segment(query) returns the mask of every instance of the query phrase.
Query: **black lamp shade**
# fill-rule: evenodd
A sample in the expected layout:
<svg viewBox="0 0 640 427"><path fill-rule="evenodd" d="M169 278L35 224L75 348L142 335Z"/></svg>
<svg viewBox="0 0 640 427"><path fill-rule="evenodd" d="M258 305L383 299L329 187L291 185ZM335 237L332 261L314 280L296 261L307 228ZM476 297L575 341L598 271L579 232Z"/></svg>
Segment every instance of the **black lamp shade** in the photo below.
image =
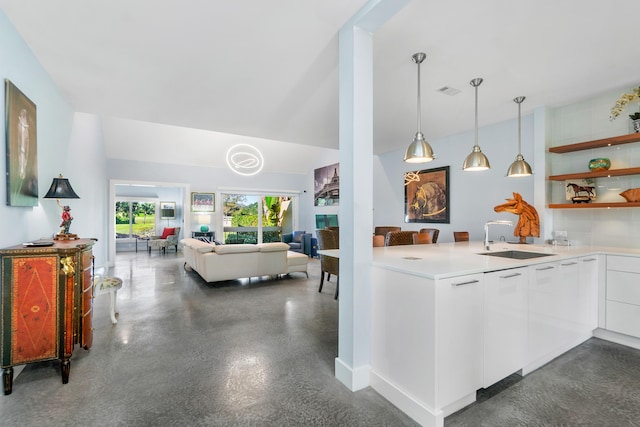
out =
<svg viewBox="0 0 640 427"><path fill-rule="evenodd" d="M64 199L79 199L79 196L75 192L66 178L58 177L60 178L54 178L52 183L47 193L43 198Z"/></svg>

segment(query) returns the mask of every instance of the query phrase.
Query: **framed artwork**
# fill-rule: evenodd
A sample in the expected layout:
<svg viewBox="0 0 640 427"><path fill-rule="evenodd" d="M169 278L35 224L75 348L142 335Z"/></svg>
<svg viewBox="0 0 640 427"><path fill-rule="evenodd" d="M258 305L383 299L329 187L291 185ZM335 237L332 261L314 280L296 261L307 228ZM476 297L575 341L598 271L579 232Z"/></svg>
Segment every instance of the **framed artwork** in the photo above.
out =
<svg viewBox="0 0 640 427"><path fill-rule="evenodd" d="M404 181L405 191L405 223L450 223L449 170L449 166L431 169L411 172L406 172Z"/></svg>
<svg viewBox="0 0 640 427"><path fill-rule="evenodd" d="M339 189L339 163L315 169L314 173L314 206L335 206L339 205L340 192Z"/></svg>
<svg viewBox="0 0 640 427"><path fill-rule="evenodd" d="M160 202L160 219L176 219L176 203L174 202Z"/></svg>
<svg viewBox="0 0 640 427"><path fill-rule="evenodd" d="M6 116L5 127L6 131L7 187L7 206L38 206L37 145L36 105L8 80L5 80L5 108Z"/></svg>
<svg viewBox="0 0 640 427"><path fill-rule="evenodd" d="M200 193L192 192L191 194L192 212L215 212L215 193Z"/></svg>

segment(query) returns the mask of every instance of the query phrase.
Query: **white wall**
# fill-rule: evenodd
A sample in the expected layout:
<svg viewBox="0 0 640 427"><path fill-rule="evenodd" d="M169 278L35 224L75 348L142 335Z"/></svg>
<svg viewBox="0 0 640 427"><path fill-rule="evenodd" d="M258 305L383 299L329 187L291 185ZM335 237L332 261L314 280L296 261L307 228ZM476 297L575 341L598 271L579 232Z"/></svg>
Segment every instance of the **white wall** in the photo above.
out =
<svg viewBox="0 0 640 427"><path fill-rule="evenodd" d="M98 119L75 113L56 86L10 23L4 13L0 10L0 77L12 81L37 107L38 192L41 197L45 194L54 178L61 174L68 178L80 199L69 201L74 219L70 231L84 237L97 237L99 241L95 248L98 257L104 257L104 228L95 224L106 224L105 212L106 184L104 173L104 152ZM0 216L2 220L0 227L0 248L43 237L50 238L59 230L61 210L54 200L41 199L37 207L6 207L6 180L0 187ZM0 104L2 135L5 135L5 102ZM0 165L1 176L6 176L6 161ZM4 88L2 84L1 97L5 99Z"/></svg>
<svg viewBox="0 0 640 427"><path fill-rule="evenodd" d="M638 105L634 104L614 121L609 120L610 109L621 94L630 92L632 88L621 88L593 98L551 110L551 140L549 146L563 145L632 133L627 113L638 111ZM554 230L568 230L568 237L576 243L621 247L631 247L638 248L640 244L640 210L636 208L622 208L618 209L552 209ZM562 154L547 153L550 175L583 172L587 172L589 159L600 157L609 157L612 164L611 169L634 167L640 166L640 143ZM640 187L640 176L629 176L614 178L600 178L596 180L597 201L621 202L625 200L618 194L626 189ZM565 203L564 182L554 182L550 184L551 193L548 199L555 203Z"/></svg>
<svg viewBox="0 0 640 427"><path fill-rule="evenodd" d="M439 242L453 242L453 231L469 231L471 240L482 240L484 236L483 226L486 221L496 219L517 221L518 217L514 214L494 212L493 208L517 191L529 204L534 204L533 195L533 177L507 178L506 173L517 153L517 117L513 120L479 128L478 144L490 161L491 169L487 171L466 172L461 169L464 159L471 151L474 144L474 130L441 139L429 141L437 157L434 161L419 165L408 164L403 161L404 149L374 157L374 225L392 225L401 226L403 230L418 230L425 227L440 228ZM450 223L404 223L404 173L408 171L436 168L450 165ZM535 173L536 166L533 162L533 142L532 115L522 116L522 154L531 165ZM512 227L497 226L492 228L490 238L497 239L504 235L507 241L515 240ZM413 133L408 129L407 146ZM535 206L539 212L545 206Z"/></svg>

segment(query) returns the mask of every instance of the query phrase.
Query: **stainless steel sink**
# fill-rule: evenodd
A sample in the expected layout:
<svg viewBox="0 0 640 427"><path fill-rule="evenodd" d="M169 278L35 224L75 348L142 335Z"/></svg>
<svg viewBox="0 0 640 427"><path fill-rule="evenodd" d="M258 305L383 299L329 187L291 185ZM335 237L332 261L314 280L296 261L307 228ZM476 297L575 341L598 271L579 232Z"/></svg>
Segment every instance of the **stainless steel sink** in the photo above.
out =
<svg viewBox="0 0 640 427"><path fill-rule="evenodd" d="M506 250L508 251L490 252L480 253L480 255L494 256L499 257L515 259L519 259L519 260L535 258L555 255L556 254L542 253L532 252L513 250Z"/></svg>

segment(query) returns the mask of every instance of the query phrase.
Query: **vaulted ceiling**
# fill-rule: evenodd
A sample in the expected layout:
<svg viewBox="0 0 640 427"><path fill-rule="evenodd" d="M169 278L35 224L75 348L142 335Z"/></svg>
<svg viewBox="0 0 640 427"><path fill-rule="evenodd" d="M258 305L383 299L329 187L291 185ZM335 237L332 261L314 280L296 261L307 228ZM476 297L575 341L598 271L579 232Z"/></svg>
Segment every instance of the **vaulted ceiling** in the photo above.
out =
<svg viewBox="0 0 640 427"><path fill-rule="evenodd" d="M245 0L233 1L211 0L62 0L0 0L0 6L75 110L114 119L128 119L321 147L338 148L338 31L343 24L367 2L363 0ZM406 148L416 130L416 66L411 60L412 54L422 51L428 54L422 67L423 131L429 140L473 129L474 119L474 92L468 81L479 76L485 79L479 90L479 117L480 127L516 117L515 96L526 96L523 115L540 106L559 106L613 89L629 87L640 84L640 56L637 52L637 18L640 14L640 3L636 0L484 0L413 0L374 35L374 153ZM446 86L461 90L457 95L449 96L437 90ZM106 141L117 145L117 134Z"/></svg>

